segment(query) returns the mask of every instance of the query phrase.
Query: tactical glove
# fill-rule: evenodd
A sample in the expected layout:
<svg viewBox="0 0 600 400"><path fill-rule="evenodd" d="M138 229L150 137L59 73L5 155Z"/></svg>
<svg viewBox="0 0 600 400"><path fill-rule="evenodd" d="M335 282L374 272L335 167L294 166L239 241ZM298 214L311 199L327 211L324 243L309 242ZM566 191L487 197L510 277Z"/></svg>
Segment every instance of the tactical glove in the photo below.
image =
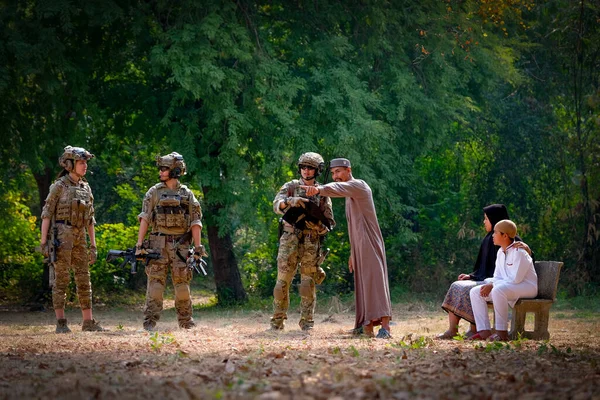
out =
<svg viewBox="0 0 600 400"><path fill-rule="evenodd" d="M40 249L41 253L42 254L44 258L49 258L49 245L50 244L46 243L42 245L40 245Z"/></svg>
<svg viewBox="0 0 600 400"><path fill-rule="evenodd" d="M190 252L187 261L188 263L193 262L199 262L202 258L203 257L208 256L208 255L203 245L201 245L195 248L193 254L190 249Z"/></svg>
<svg viewBox="0 0 600 400"><path fill-rule="evenodd" d="M97 259L97 250L96 246L90 246L89 251L89 265L91 265L95 263Z"/></svg>
<svg viewBox="0 0 600 400"><path fill-rule="evenodd" d="M144 261L145 259L145 255L149 253L146 250L140 246L136 246L135 256L137 261Z"/></svg>
<svg viewBox="0 0 600 400"><path fill-rule="evenodd" d="M199 254L201 256L198 258L203 257L207 257L208 255L204 246L202 245L201 245L195 248L195 254Z"/></svg>
<svg viewBox="0 0 600 400"><path fill-rule="evenodd" d="M300 207L305 208L305 204L304 203L309 201L310 200L300 197L289 197L286 201L287 204L292 207Z"/></svg>

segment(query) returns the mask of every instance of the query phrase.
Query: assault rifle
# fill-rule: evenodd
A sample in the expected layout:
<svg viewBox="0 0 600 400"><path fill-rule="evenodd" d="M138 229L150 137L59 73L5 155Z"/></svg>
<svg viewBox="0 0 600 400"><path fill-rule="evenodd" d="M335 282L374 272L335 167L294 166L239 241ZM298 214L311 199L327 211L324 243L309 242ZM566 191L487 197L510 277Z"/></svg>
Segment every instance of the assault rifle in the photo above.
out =
<svg viewBox="0 0 600 400"><path fill-rule="evenodd" d="M283 215L282 220L287 222L299 229L304 229L306 225L306 222L311 222L315 223L322 222L330 231L332 227L329 220L327 219L318 205L312 202L305 202L303 207L292 207ZM323 184L326 184L329 178L330 170L325 162L325 172ZM288 190L288 196L292 196L298 185L291 185ZM280 226L281 231L282 226Z"/></svg>
<svg viewBox="0 0 600 400"><path fill-rule="evenodd" d="M137 261L135 253L135 248L132 248L124 250L109 250L106 259L107 262L110 262L114 260L120 258L125 259L119 267L124 268L126 264L131 264L131 274L137 274ZM147 253L143 255L145 262L145 267L153 259L158 259L162 256L158 253Z"/></svg>
<svg viewBox="0 0 600 400"><path fill-rule="evenodd" d="M331 231L331 224L317 204L310 202L304 202L305 207L292 207L283 215L282 219L299 229L305 229L306 225L306 222L311 222L315 223L322 222Z"/></svg>
<svg viewBox="0 0 600 400"><path fill-rule="evenodd" d="M328 255L330 252L330 248L327 248L325 252L324 253L321 249L321 254L317 261L317 266L319 266L323 263L325 259Z"/></svg>
<svg viewBox="0 0 600 400"><path fill-rule="evenodd" d="M208 275L204 267L207 267L207 263L202 257L207 255L204 250L202 245L201 256L197 261L193 257L195 250L194 248L189 249L186 263L190 269L192 269L198 273L199 275L202 270L203 275Z"/></svg>
<svg viewBox="0 0 600 400"><path fill-rule="evenodd" d="M48 262L53 265L57 260L57 249L58 249L60 245L60 241L58 239L58 229L55 223L52 228L52 231L50 240L48 244Z"/></svg>

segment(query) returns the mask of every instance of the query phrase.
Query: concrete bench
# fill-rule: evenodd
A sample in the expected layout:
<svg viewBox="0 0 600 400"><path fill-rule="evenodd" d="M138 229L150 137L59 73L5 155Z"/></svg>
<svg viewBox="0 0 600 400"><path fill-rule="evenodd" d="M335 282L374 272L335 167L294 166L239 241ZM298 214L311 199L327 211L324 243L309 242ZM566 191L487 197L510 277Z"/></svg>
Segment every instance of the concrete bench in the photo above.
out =
<svg viewBox="0 0 600 400"><path fill-rule="evenodd" d="M556 298L559 277L563 262L551 261L536 261L535 268L538 279L538 294L536 298L522 298L517 301L513 310L509 337L514 340L518 338L520 333L520 337L536 340L548 340L550 336L548 329L549 317L549 311ZM527 313L533 313L535 318L533 331L525 331L525 324ZM488 303L488 308L493 308L493 303Z"/></svg>

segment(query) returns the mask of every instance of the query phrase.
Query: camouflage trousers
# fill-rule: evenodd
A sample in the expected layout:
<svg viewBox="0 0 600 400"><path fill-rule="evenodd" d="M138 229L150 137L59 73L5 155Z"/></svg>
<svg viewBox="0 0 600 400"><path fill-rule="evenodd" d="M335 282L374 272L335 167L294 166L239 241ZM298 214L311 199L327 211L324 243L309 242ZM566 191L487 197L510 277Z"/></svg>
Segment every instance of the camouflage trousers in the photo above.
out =
<svg viewBox="0 0 600 400"><path fill-rule="evenodd" d="M160 314L163 308L163 296L166 285L167 276L169 265L171 268L171 278L174 288L175 306L178 317L178 321L180 326L185 323L192 320L192 304L190 290L190 283L192 279L192 272L187 266L185 262L180 259L176 253L178 247L172 242L166 242L161 251L161 258L151 261L145 269L147 276L147 283L146 300L144 310L144 320L156 322L160 319ZM189 243L179 244L179 251L182 256L186 258ZM151 239L150 246L158 250L153 244Z"/></svg>
<svg viewBox="0 0 600 400"><path fill-rule="evenodd" d="M57 224L58 239L60 243L56 253L57 259L54 265L54 273L55 277L52 286L52 297L54 309L64 309L66 301L66 291L70 281L70 271L73 270L79 302L82 310L86 310L92 308L92 296L89 265L89 257L86 239L86 228L77 228L63 224Z"/></svg>
<svg viewBox="0 0 600 400"><path fill-rule="evenodd" d="M293 232L284 231L280 239L278 256L277 260L278 268L277 282L273 291L274 300L273 305L274 312L270 323L275 327L282 328L287 316L290 302L289 297L290 285L300 264L301 271L301 281L299 290L301 298L301 313L300 326L303 328L314 325L314 311L316 303L315 274L320 248L320 239L316 233L303 233L297 234Z"/></svg>

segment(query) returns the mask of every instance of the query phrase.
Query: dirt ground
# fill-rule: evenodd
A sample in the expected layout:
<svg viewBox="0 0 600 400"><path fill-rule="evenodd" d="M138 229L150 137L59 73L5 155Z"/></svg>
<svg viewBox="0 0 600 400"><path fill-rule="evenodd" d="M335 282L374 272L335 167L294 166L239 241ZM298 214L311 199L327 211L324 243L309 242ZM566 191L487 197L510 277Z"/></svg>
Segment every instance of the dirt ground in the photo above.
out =
<svg viewBox="0 0 600 400"><path fill-rule="evenodd" d="M579 313L574 310L552 312L550 329L551 339L547 342L522 340L499 344L431 340L436 334L445 331L447 320L443 312L415 304L395 306L391 340L352 337L346 332L354 326L352 310L334 305L315 315L315 329L308 335L297 327L299 315L292 312L285 332L268 331L269 311L246 312L198 310L194 313L198 327L190 331L178 330L174 309L165 309L155 334L140 330L142 323L141 309L95 309L95 317L111 332L101 333L81 333L81 313L76 309L69 309L67 314L73 334L54 334L54 320L52 311L36 312L0 311L0 399L50 398L73 399L89 398L110 399L166 398L170 399L243 398L276 399L368 399L379 398L402 399L600 399L600 313Z"/></svg>

